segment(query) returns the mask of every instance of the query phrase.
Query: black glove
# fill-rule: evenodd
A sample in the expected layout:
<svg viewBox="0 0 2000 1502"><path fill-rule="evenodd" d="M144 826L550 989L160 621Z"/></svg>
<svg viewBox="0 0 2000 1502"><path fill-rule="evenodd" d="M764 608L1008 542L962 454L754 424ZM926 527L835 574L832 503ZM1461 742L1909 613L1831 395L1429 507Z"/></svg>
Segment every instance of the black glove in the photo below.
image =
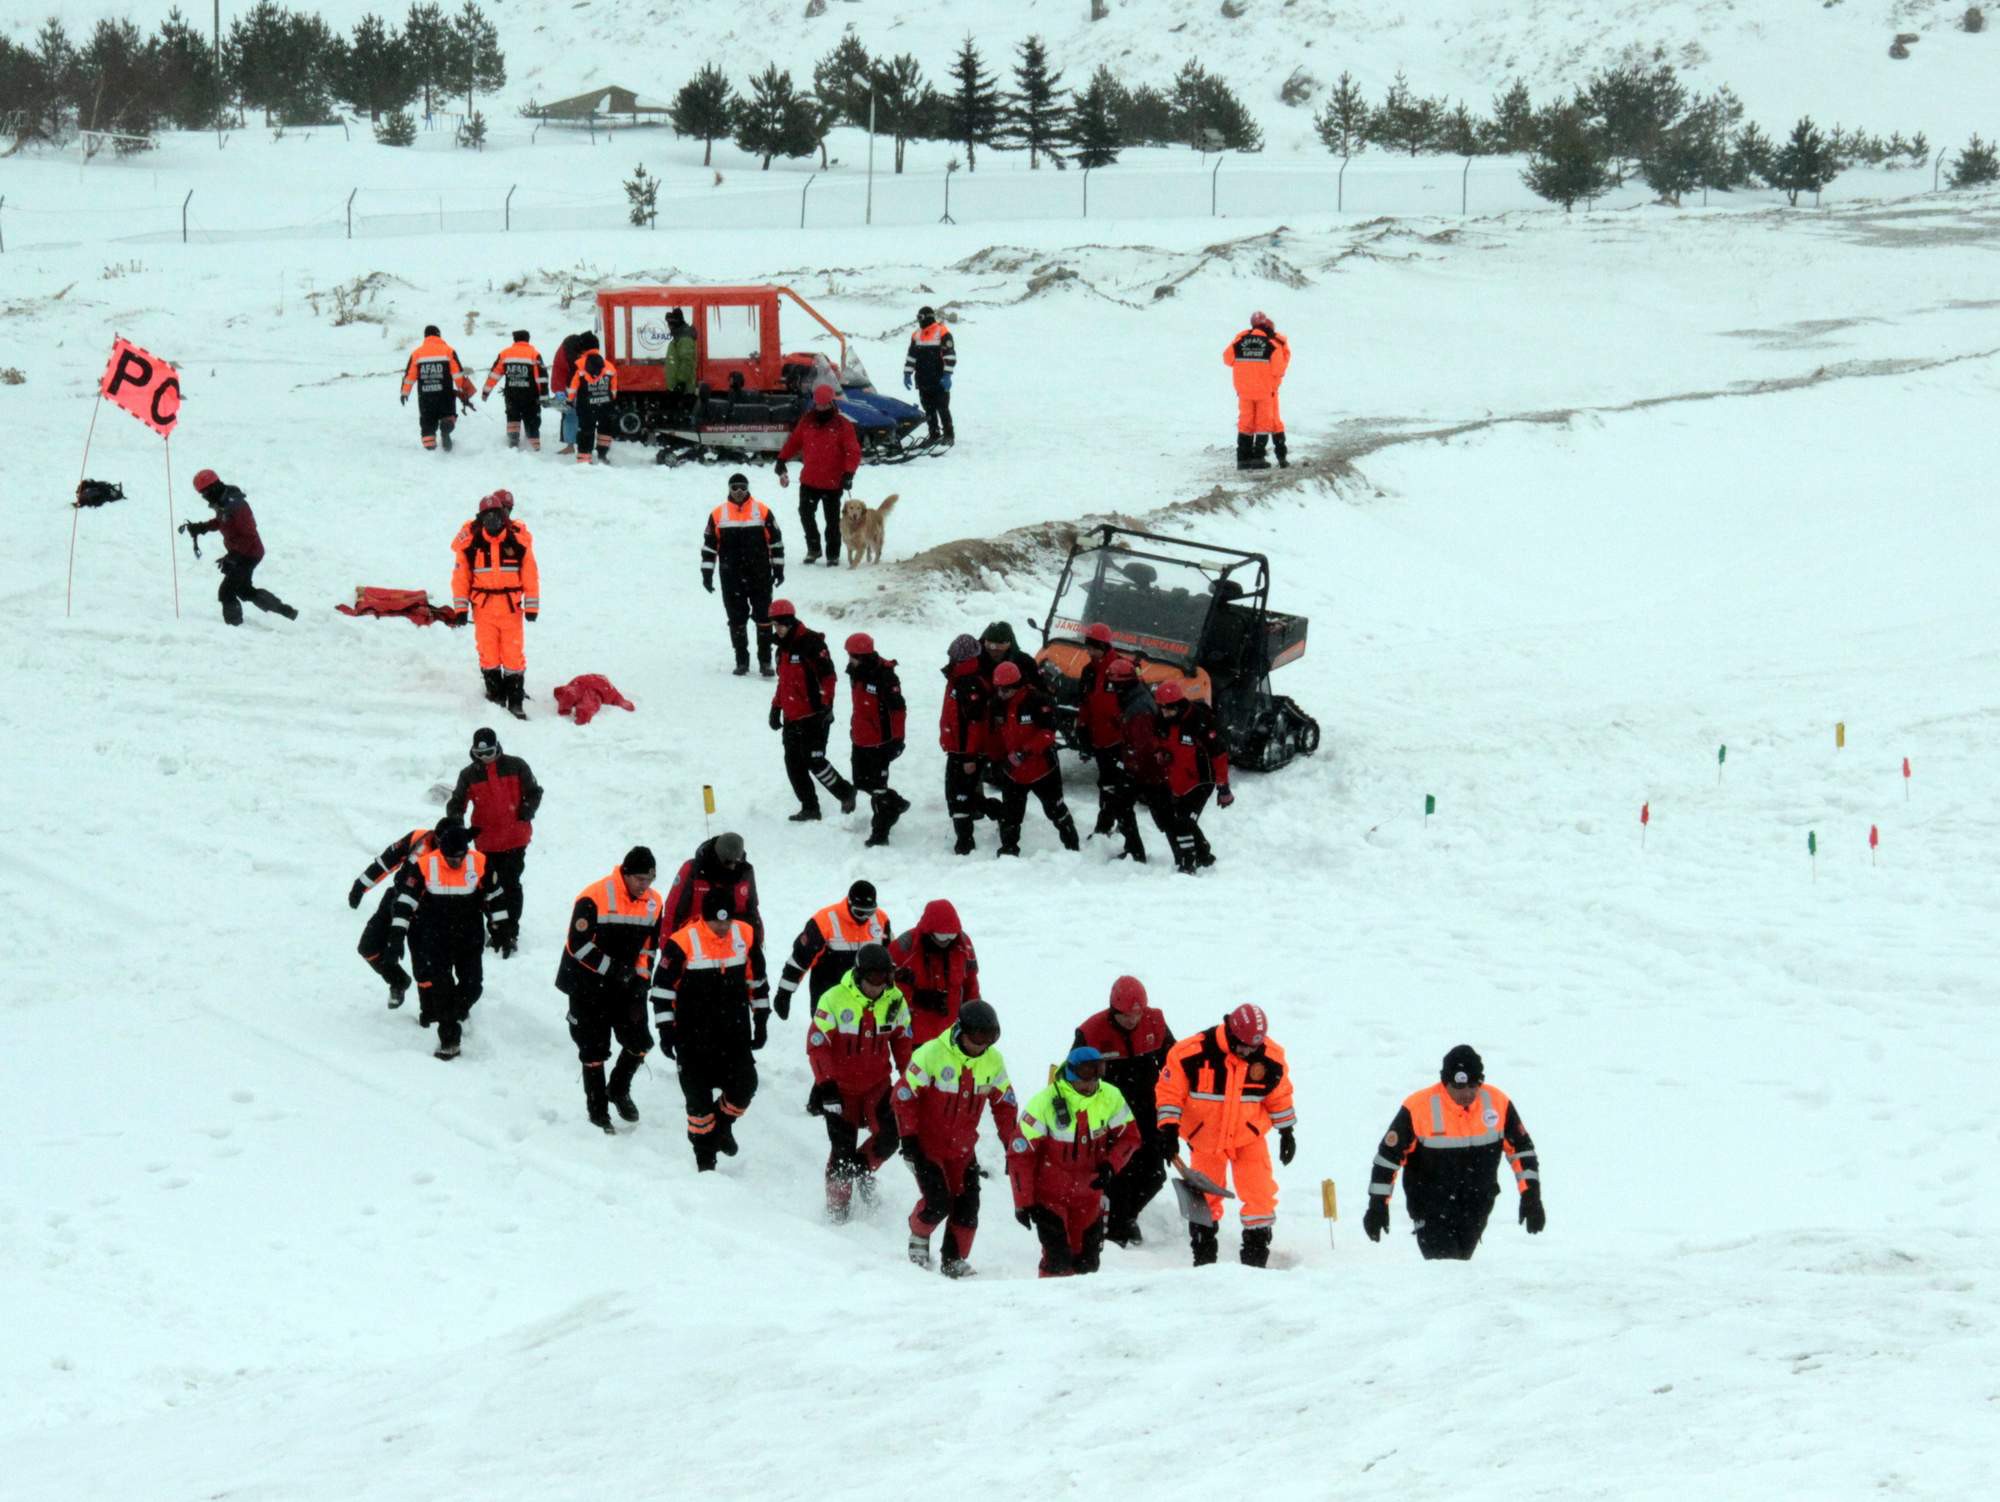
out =
<svg viewBox="0 0 2000 1502"><path fill-rule="evenodd" d="M774 731L782 729L782 713L780 707L775 703L770 707L768 719L769 728Z"/></svg>
<svg viewBox="0 0 2000 1502"><path fill-rule="evenodd" d="M1531 1235L1540 1233L1545 1228L1546 1220L1538 1182L1530 1181L1521 1195L1519 1218Z"/></svg>
<svg viewBox="0 0 2000 1502"><path fill-rule="evenodd" d="M226 573L230 572L230 560L227 555L217 560L216 565L219 571Z"/></svg>
<svg viewBox="0 0 2000 1502"><path fill-rule="evenodd" d="M1161 1147L1164 1157L1170 1160L1179 1157L1181 1148L1178 1125L1168 1125L1160 1129Z"/></svg>
<svg viewBox="0 0 2000 1502"><path fill-rule="evenodd" d="M842 492L851 492L854 480L854 475L850 473L843 476L841 487Z"/></svg>
<svg viewBox="0 0 2000 1502"><path fill-rule="evenodd" d="M768 1043L768 1026L769 1010L759 1009L753 1012L753 1034L751 1045L753 1050L761 1050Z"/></svg>
<svg viewBox="0 0 2000 1502"><path fill-rule="evenodd" d="M894 740L889 743L887 759L892 762L904 754L906 747L905 742L901 740Z"/></svg>
<svg viewBox="0 0 2000 1502"><path fill-rule="evenodd" d="M922 1152L918 1138L913 1134L901 1138L898 1145L900 1155L914 1170L928 1163Z"/></svg>
<svg viewBox="0 0 2000 1502"><path fill-rule="evenodd" d="M714 589L713 571L704 569L701 573L702 584L705 591L712 594Z"/></svg>
<svg viewBox="0 0 2000 1502"><path fill-rule="evenodd" d="M676 1031L674 1022L670 1020L656 1020L656 1029L661 1053L668 1059L677 1059L676 1046Z"/></svg>
<svg viewBox="0 0 2000 1502"><path fill-rule="evenodd" d="M358 909L368 889L365 883L361 879L356 879L350 889L348 896L348 904L351 909Z"/></svg>
<svg viewBox="0 0 2000 1502"><path fill-rule="evenodd" d="M773 1009L780 1020L788 1020L790 1014L792 991L781 986L775 993L773 999Z"/></svg>
<svg viewBox="0 0 2000 1502"><path fill-rule="evenodd" d="M1231 806L1235 800L1235 795L1229 787L1225 786L1218 790L1216 797L1218 807L1227 808Z"/></svg>
<svg viewBox="0 0 2000 1502"><path fill-rule="evenodd" d="M192 535L192 526L189 522L184 521L178 525L178 529L179 533Z"/></svg>
<svg viewBox="0 0 2000 1502"><path fill-rule="evenodd" d="M822 1115L828 1091L832 1087L830 1082L815 1082L809 1092L806 1108L807 1114Z"/></svg>
<svg viewBox="0 0 2000 1502"><path fill-rule="evenodd" d="M782 586L784 582L785 567L781 564L773 566L772 573L772 578L774 586Z"/></svg>
<svg viewBox="0 0 2000 1502"><path fill-rule="evenodd" d="M1030 1208L1019 1208L1014 1213L1014 1217L1018 1224L1025 1228L1033 1229L1033 1217Z"/></svg>
<svg viewBox="0 0 2000 1502"><path fill-rule="evenodd" d="M1296 1143L1294 1130L1287 1128L1279 1131L1279 1157L1281 1165L1290 1165L1296 1156Z"/></svg>
<svg viewBox="0 0 2000 1502"><path fill-rule="evenodd" d="M1363 1228L1371 1242L1378 1242L1389 1227L1388 1196L1371 1194L1363 1219Z"/></svg>
<svg viewBox="0 0 2000 1502"><path fill-rule="evenodd" d="M1108 1163L1101 1166L1090 1182L1092 1187L1103 1192L1108 1192L1111 1188L1116 1177L1116 1171Z"/></svg>
<svg viewBox="0 0 2000 1502"><path fill-rule="evenodd" d="M406 406L409 399L409 393L406 391L401 394L400 400L400 404Z"/></svg>

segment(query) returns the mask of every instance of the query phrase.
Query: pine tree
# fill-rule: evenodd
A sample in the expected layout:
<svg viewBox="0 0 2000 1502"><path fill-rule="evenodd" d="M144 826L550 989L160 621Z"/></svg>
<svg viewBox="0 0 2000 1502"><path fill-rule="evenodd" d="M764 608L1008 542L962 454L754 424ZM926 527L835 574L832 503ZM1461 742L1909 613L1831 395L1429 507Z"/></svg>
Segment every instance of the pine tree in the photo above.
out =
<svg viewBox="0 0 2000 1502"><path fill-rule="evenodd" d="M1439 150L1456 157L1469 157L1483 154L1491 132L1490 124L1473 116L1465 103L1461 100L1456 107L1442 114L1437 125L1435 144Z"/></svg>
<svg viewBox="0 0 2000 1502"><path fill-rule="evenodd" d="M789 70L780 70L774 62L751 80L751 96L740 104L735 112L735 140L740 149L761 158L761 169L767 171L776 155L794 158L811 155L816 145L816 123L809 99L797 92Z"/></svg>
<svg viewBox="0 0 2000 1502"><path fill-rule="evenodd" d="M993 144L999 135L1002 122L1001 100L993 78L985 69L973 36L968 32L951 70L953 89L943 96L948 139L965 146L967 171L976 171L976 147Z"/></svg>
<svg viewBox="0 0 2000 1502"><path fill-rule="evenodd" d="M813 91L816 97L833 110L836 122L864 130L868 129L869 83L874 71L874 61L850 25L836 45L815 65Z"/></svg>
<svg viewBox="0 0 2000 1502"><path fill-rule="evenodd" d="M634 176L622 183L628 199L628 219L631 224L638 227L656 226L659 179L648 174L642 163L636 167Z"/></svg>
<svg viewBox="0 0 2000 1502"><path fill-rule="evenodd" d="M1065 136L1069 107L1065 101L1067 91L1060 88L1062 73L1051 70L1045 45L1039 36L1030 36L1016 47L1018 60L1013 70L1014 88L1006 101L1009 136L1029 149L1031 170L1037 169L1043 154L1060 163L1057 143Z"/></svg>
<svg viewBox="0 0 2000 1502"><path fill-rule="evenodd" d="M1117 114L1122 144L1126 146L1148 146L1172 143L1178 139L1178 123L1173 99L1152 84L1142 84L1124 93Z"/></svg>
<svg viewBox="0 0 2000 1502"><path fill-rule="evenodd" d="M417 134L415 121L406 109L398 109L383 116L373 129L378 143L394 147L409 147L413 145Z"/></svg>
<svg viewBox="0 0 2000 1502"><path fill-rule="evenodd" d="M223 101L222 80L217 76L211 39L196 30L176 5L162 24L157 39L165 111L179 129L207 129L217 123Z"/></svg>
<svg viewBox="0 0 2000 1502"><path fill-rule="evenodd" d="M1954 160L1947 179L1953 190L1983 186L2000 180L2000 156L1992 145L1986 142L1975 132Z"/></svg>
<svg viewBox="0 0 2000 1502"><path fill-rule="evenodd" d="M437 94L455 92L452 29L440 6L432 0L413 0L402 27L402 40L410 81L422 94L423 113L427 117L435 113Z"/></svg>
<svg viewBox="0 0 2000 1502"><path fill-rule="evenodd" d="M1489 138L1493 150L1502 154L1522 154L1532 151L1536 143L1535 112L1531 96L1524 80L1517 79L1508 89L1494 97Z"/></svg>
<svg viewBox="0 0 2000 1502"><path fill-rule="evenodd" d="M1365 150L1370 114L1365 98L1350 72L1343 71L1330 92L1325 104L1315 119L1315 131L1331 153L1345 157L1357 155Z"/></svg>
<svg viewBox="0 0 2000 1502"><path fill-rule="evenodd" d="M1775 152L1768 179L1771 186L1785 192L1791 205L1796 206L1802 193L1818 194L1842 169L1829 150L1826 139L1808 116L1800 118L1786 143Z"/></svg>
<svg viewBox="0 0 2000 1502"><path fill-rule="evenodd" d="M1412 157L1436 145L1443 112L1438 101L1417 96L1412 89L1405 74L1398 70L1381 107L1374 112L1369 133L1378 142L1404 150Z"/></svg>
<svg viewBox="0 0 2000 1502"><path fill-rule="evenodd" d="M1634 65L1607 70L1592 76L1580 96L1604 152L1623 163L1637 162L1655 140L1681 119L1687 108L1688 94L1671 65L1661 64L1649 71Z"/></svg>
<svg viewBox="0 0 2000 1502"><path fill-rule="evenodd" d="M741 103L718 65L711 63L705 65L677 91L669 110L669 120L676 136L701 139L704 144L703 166L711 166L714 140L730 135Z"/></svg>
<svg viewBox="0 0 2000 1502"><path fill-rule="evenodd" d="M482 150L487 138L487 126L483 113L474 109L459 126L456 133L456 143L461 148Z"/></svg>
<svg viewBox="0 0 2000 1502"><path fill-rule="evenodd" d="M1075 160L1086 169L1103 167L1115 163L1122 137L1118 113L1118 100L1122 90L1106 65L1099 65L1083 92L1078 95L1070 119L1069 141Z"/></svg>
<svg viewBox="0 0 2000 1502"><path fill-rule="evenodd" d="M899 174L904 171L906 146L912 140L925 138L939 127L939 106L936 94L925 83L920 65L911 54L901 54L885 64L878 62L874 72L876 115L878 130L893 137L894 145L894 171Z"/></svg>
<svg viewBox="0 0 2000 1502"><path fill-rule="evenodd" d="M87 44L77 56L72 97L79 129L136 136L149 136L165 109L160 89L162 78L156 43L144 38L131 21L103 19L98 22ZM142 147L122 140L115 144L120 155Z"/></svg>
<svg viewBox="0 0 2000 1502"><path fill-rule="evenodd" d="M1222 80L1208 73L1196 59L1190 59L1176 76L1172 97L1175 133L1198 150L1258 151L1263 145L1261 131L1233 90Z"/></svg>
<svg viewBox="0 0 2000 1502"><path fill-rule="evenodd" d="M1538 143L1522 175L1527 186L1544 200L1559 203L1569 212L1577 201L1597 197L1612 185L1612 176L1582 108L1569 104L1545 111L1538 121Z"/></svg>
<svg viewBox="0 0 2000 1502"><path fill-rule="evenodd" d="M474 0L463 0L462 6L449 22L448 69L454 91L460 86L465 90L468 116L474 114L474 90L491 93L505 86L507 76L504 55L500 50L497 29Z"/></svg>
<svg viewBox="0 0 2000 1502"><path fill-rule="evenodd" d="M271 0L260 0L246 13L232 19L228 35L227 55L231 80L241 106L263 110L268 125L293 84L286 71L291 61L287 48L289 14Z"/></svg>
<svg viewBox="0 0 2000 1502"><path fill-rule="evenodd" d="M1736 181L1749 185L1763 185L1769 183L1775 152L1772 142L1753 121L1745 126L1735 135L1732 150L1732 166Z"/></svg>
<svg viewBox="0 0 2000 1502"><path fill-rule="evenodd" d="M357 110L365 110L373 123L384 113L405 108L415 96L416 85L401 37L378 16L370 13L355 24L346 49L346 63L337 93Z"/></svg>

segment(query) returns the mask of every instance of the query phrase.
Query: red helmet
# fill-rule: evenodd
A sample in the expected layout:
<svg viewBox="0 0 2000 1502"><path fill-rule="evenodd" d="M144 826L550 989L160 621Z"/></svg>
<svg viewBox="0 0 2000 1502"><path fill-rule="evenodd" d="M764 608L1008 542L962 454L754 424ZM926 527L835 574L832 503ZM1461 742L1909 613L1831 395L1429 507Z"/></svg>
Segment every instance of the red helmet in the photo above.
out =
<svg viewBox="0 0 2000 1502"><path fill-rule="evenodd" d="M1261 310L1252 313L1250 321L1251 327L1268 332L1274 332L1274 324L1268 315Z"/></svg>
<svg viewBox="0 0 2000 1502"><path fill-rule="evenodd" d="M1120 976L1113 984L1110 992L1109 1005L1111 1011L1129 1016L1144 1011L1148 1003L1147 993L1142 982L1131 976Z"/></svg>
<svg viewBox="0 0 2000 1502"><path fill-rule="evenodd" d="M514 501L511 492L503 488L495 490L482 498L478 504L477 510L481 513L491 510L510 512Z"/></svg>
<svg viewBox="0 0 2000 1502"><path fill-rule="evenodd" d="M1086 642L1108 646L1112 644L1113 638L1110 628L1102 623L1093 623L1084 631L1084 638Z"/></svg>
<svg viewBox="0 0 2000 1502"><path fill-rule="evenodd" d="M837 393L834 387L827 383L822 383L814 387L813 394L814 407L821 408L831 407L835 402Z"/></svg>
<svg viewBox="0 0 2000 1502"><path fill-rule="evenodd" d="M997 688L1011 687L1020 684L1023 676L1018 665L1010 661L999 664L994 671L993 682Z"/></svg>
<svg viewBox="0 0 2000 1502"><path fill-rule="evenodd" d="M1250 1046L1261 1046L1267 1038L1267 1018L1262 1008L1254 1004L1244 1003L1230 1012L1225 1021L1226 1032L1233 1041Z"/></svg>
<svg viewBox="0 0 2000 1502"><path fill-rule="evenodd" d="M1107 680L1122 681L1134 678L1137 674L1137 666L1129 657L1117 656L1112 658L1105 670Z"/></svg>
<svg viewBox="0 0 2000 1502"><path fill-rule="evenodd" d="M875 652L875 645L871 636L864 632L857 632L850 635L845 642L845 650L851 655L868 655Z"/></svg>
<svg viewBox="0 0 2000 1502"><path fill-rule="evenodd" d="M199 493L204 493L210 488L220 483L219 477L216 472L211 469L202 469L193 476L193 488Z"/></svg>
<svg viewBox="0 0 2000 1502"><path fill-rule="evenodd" d="M1186 693L1180 681L1176 679L1167 679L1155 685L1153 695L1156 705L1178 704L1185 701Z"/></svg>
<svg viewBox="0 0 2000 1502"><path fill-rule="evenodd" d="M782 598L771 601L767 614L771 620L786 619L796 619L797 612L792 602Z"/></svg>

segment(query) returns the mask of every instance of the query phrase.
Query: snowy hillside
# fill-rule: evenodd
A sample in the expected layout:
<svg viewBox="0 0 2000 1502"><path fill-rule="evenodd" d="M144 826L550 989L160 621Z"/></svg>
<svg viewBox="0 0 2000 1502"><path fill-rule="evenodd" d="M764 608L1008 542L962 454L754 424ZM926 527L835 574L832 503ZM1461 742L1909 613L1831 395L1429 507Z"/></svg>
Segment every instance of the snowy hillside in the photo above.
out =
<svg viewBox="0 0 2000 1502"><path fill-rule="evenodd" d="M2000 1345L1989 1119L1957 1102L1995 1072L1991 753L2000 690L1990 484L2000 310L1985 294L2000 208L1991 196L1755 213L1585 213L1369 223L959 226L794 238L689 228L10 252L0 293L4 493L17 520L0 579L15 624L0 725L16 756L1 889L16 920L0 1003L9 1170L0 1198L0 1448L8 1497L882 1497L949 1469L1000 1495L1210 1497L1233 1482L1282 1498L1962 1495L1983 1478ZM741 1157L696 1180L668 1067L640 1076L641 1124L608 1141L587 1126L553 974L569 899L638 839L677 860L703 836L702 784L748 841L777 936L867 874L899 926L941 894L966 915L1016 1080L1037 1081L1120 972L1143 976L1181 1033L1257 1000L1297 1071L1301 1156L1281 1178L1277 1271L1193 1271L1166 1202L1096 1280L1047 1284L991 1183L970 1284L952 1285L903 1261L907 1178L893 1165L875 1218L826 1227L800 1020L775 1025ZM393 387L417 327L434 319L478 367L522 324L548 347L585 317L572 286L660 277L791 281L846 327L889 380L919 296L948 305L960 338L959 449L861 482L902 496L880 570L797 572L787 589L810 624L873 630L911 687L910 813L887 851L862 851L860 819L794 828L758 681L731 679L719 606L697 588L696 543L719 474L512 456L484 407L449 460L424 455ZM1020 863L951 857L930 733L944 642L993 618L1040 619L1055 566L1043 525L1116 509L1165 530L1271 553L1277 606L1312 618L1309 652L1280 682L1327 726L1327 748L1208 816L1221 864L1198 881L1059 850L1035 823ZM482 707L468 634L337 616L357 583L446 589L450 535L494 484L513 487L542 554L544 614L527 639L534 720L500 727L550 790L528 863L524 951L491 965L462 1060L443 1066L356 958L345 886L460 764ZM1504 1207L1469 1267L1421 1263L1401 1207L1383 1246L1358 1232L1370 1152L1397 1104L1457 1041L1477 1044L1541 1145L1551 1223L1531 1241ZM88 470L132 495L79 521L73 617L63 607L78 450L113 330L179 362L188 384L167 499L160 442L115 411L98 418ZM1306 468L1244 486L1227 463L1233 408L1218 352L1253 307L1269 308L1298 350L1284 405ZM304 611L222 626L207 563L167 562L201 464L248 490L271 554L258 578ZM550 684L604 672L639 705L579 729L549 715ZM334 325L328 289L376 275L369 321ZM1746 36L1750 8L1670 9ZM940 48L963 22L940 13L901 29ZM1797 21L1861 38L1855 4ZM1343 1208L1330 1248L1317 1185L1332 1176ZM794 7L741 7L769 36ZM796 546L796 511L759 476Z"/></svg>

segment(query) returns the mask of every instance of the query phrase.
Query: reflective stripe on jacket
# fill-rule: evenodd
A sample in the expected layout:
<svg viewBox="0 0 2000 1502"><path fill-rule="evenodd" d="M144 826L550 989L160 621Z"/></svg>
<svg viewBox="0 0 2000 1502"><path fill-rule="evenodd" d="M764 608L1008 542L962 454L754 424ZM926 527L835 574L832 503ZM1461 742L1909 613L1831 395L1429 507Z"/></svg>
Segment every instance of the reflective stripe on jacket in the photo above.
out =
<svg viewBox="0 0 2000 1502"><path fill-rule="evenodd" d="M816 1003L807 1036L808 1061L815 1083L835 1082L854 1093L889 1083L892 1065L899 1070L908 1066L913 1048L910 1012L902 991L891 983L872 1001L861 991L851 967L843 978L826 990Z"/></svg>
<svg viewBox="0 0 2000 1502"><path fill-rule="evenodd" d="M1162 1070L1157 1096L1157 1122L1160 1127L1178 1126L1183 1143L1207 1150L1233 1151L1273 1131L1294 1127L1293 1088L1283 1050L1269 1039L1249 1060L1238 1056L1229 1046L1224 1025L1220 1024L1173 1046Z"/></svg>
<svg viewBox="0 0 2000 1502"><path fill-rule="evenodd" d="M893 1095L893 1108L899 1134L916 1137L922 1152L934 1161L962 1161L972 1155L980 1117L990 1102L996 1129L1003 1143L1011 1143L1018 1131L1018 1103L997 1045L974 1058L963 1052L948 1031L915 1048Z"/></svg>
<svg viewBox="0 0 2000 1502"><path fill-rule="evenodd" d="M1121 1170L1143 1140L1124 1094L1107 1081L1101 1081L1096 1091L1086 1095L1060 1074L1056 1080L1029 1101L1019 1117L1019 1130L1009 1142L1007 1166L1016 1208L1067 1203L1101 1193L1090 1182L1102 1169Z"/></svg>

